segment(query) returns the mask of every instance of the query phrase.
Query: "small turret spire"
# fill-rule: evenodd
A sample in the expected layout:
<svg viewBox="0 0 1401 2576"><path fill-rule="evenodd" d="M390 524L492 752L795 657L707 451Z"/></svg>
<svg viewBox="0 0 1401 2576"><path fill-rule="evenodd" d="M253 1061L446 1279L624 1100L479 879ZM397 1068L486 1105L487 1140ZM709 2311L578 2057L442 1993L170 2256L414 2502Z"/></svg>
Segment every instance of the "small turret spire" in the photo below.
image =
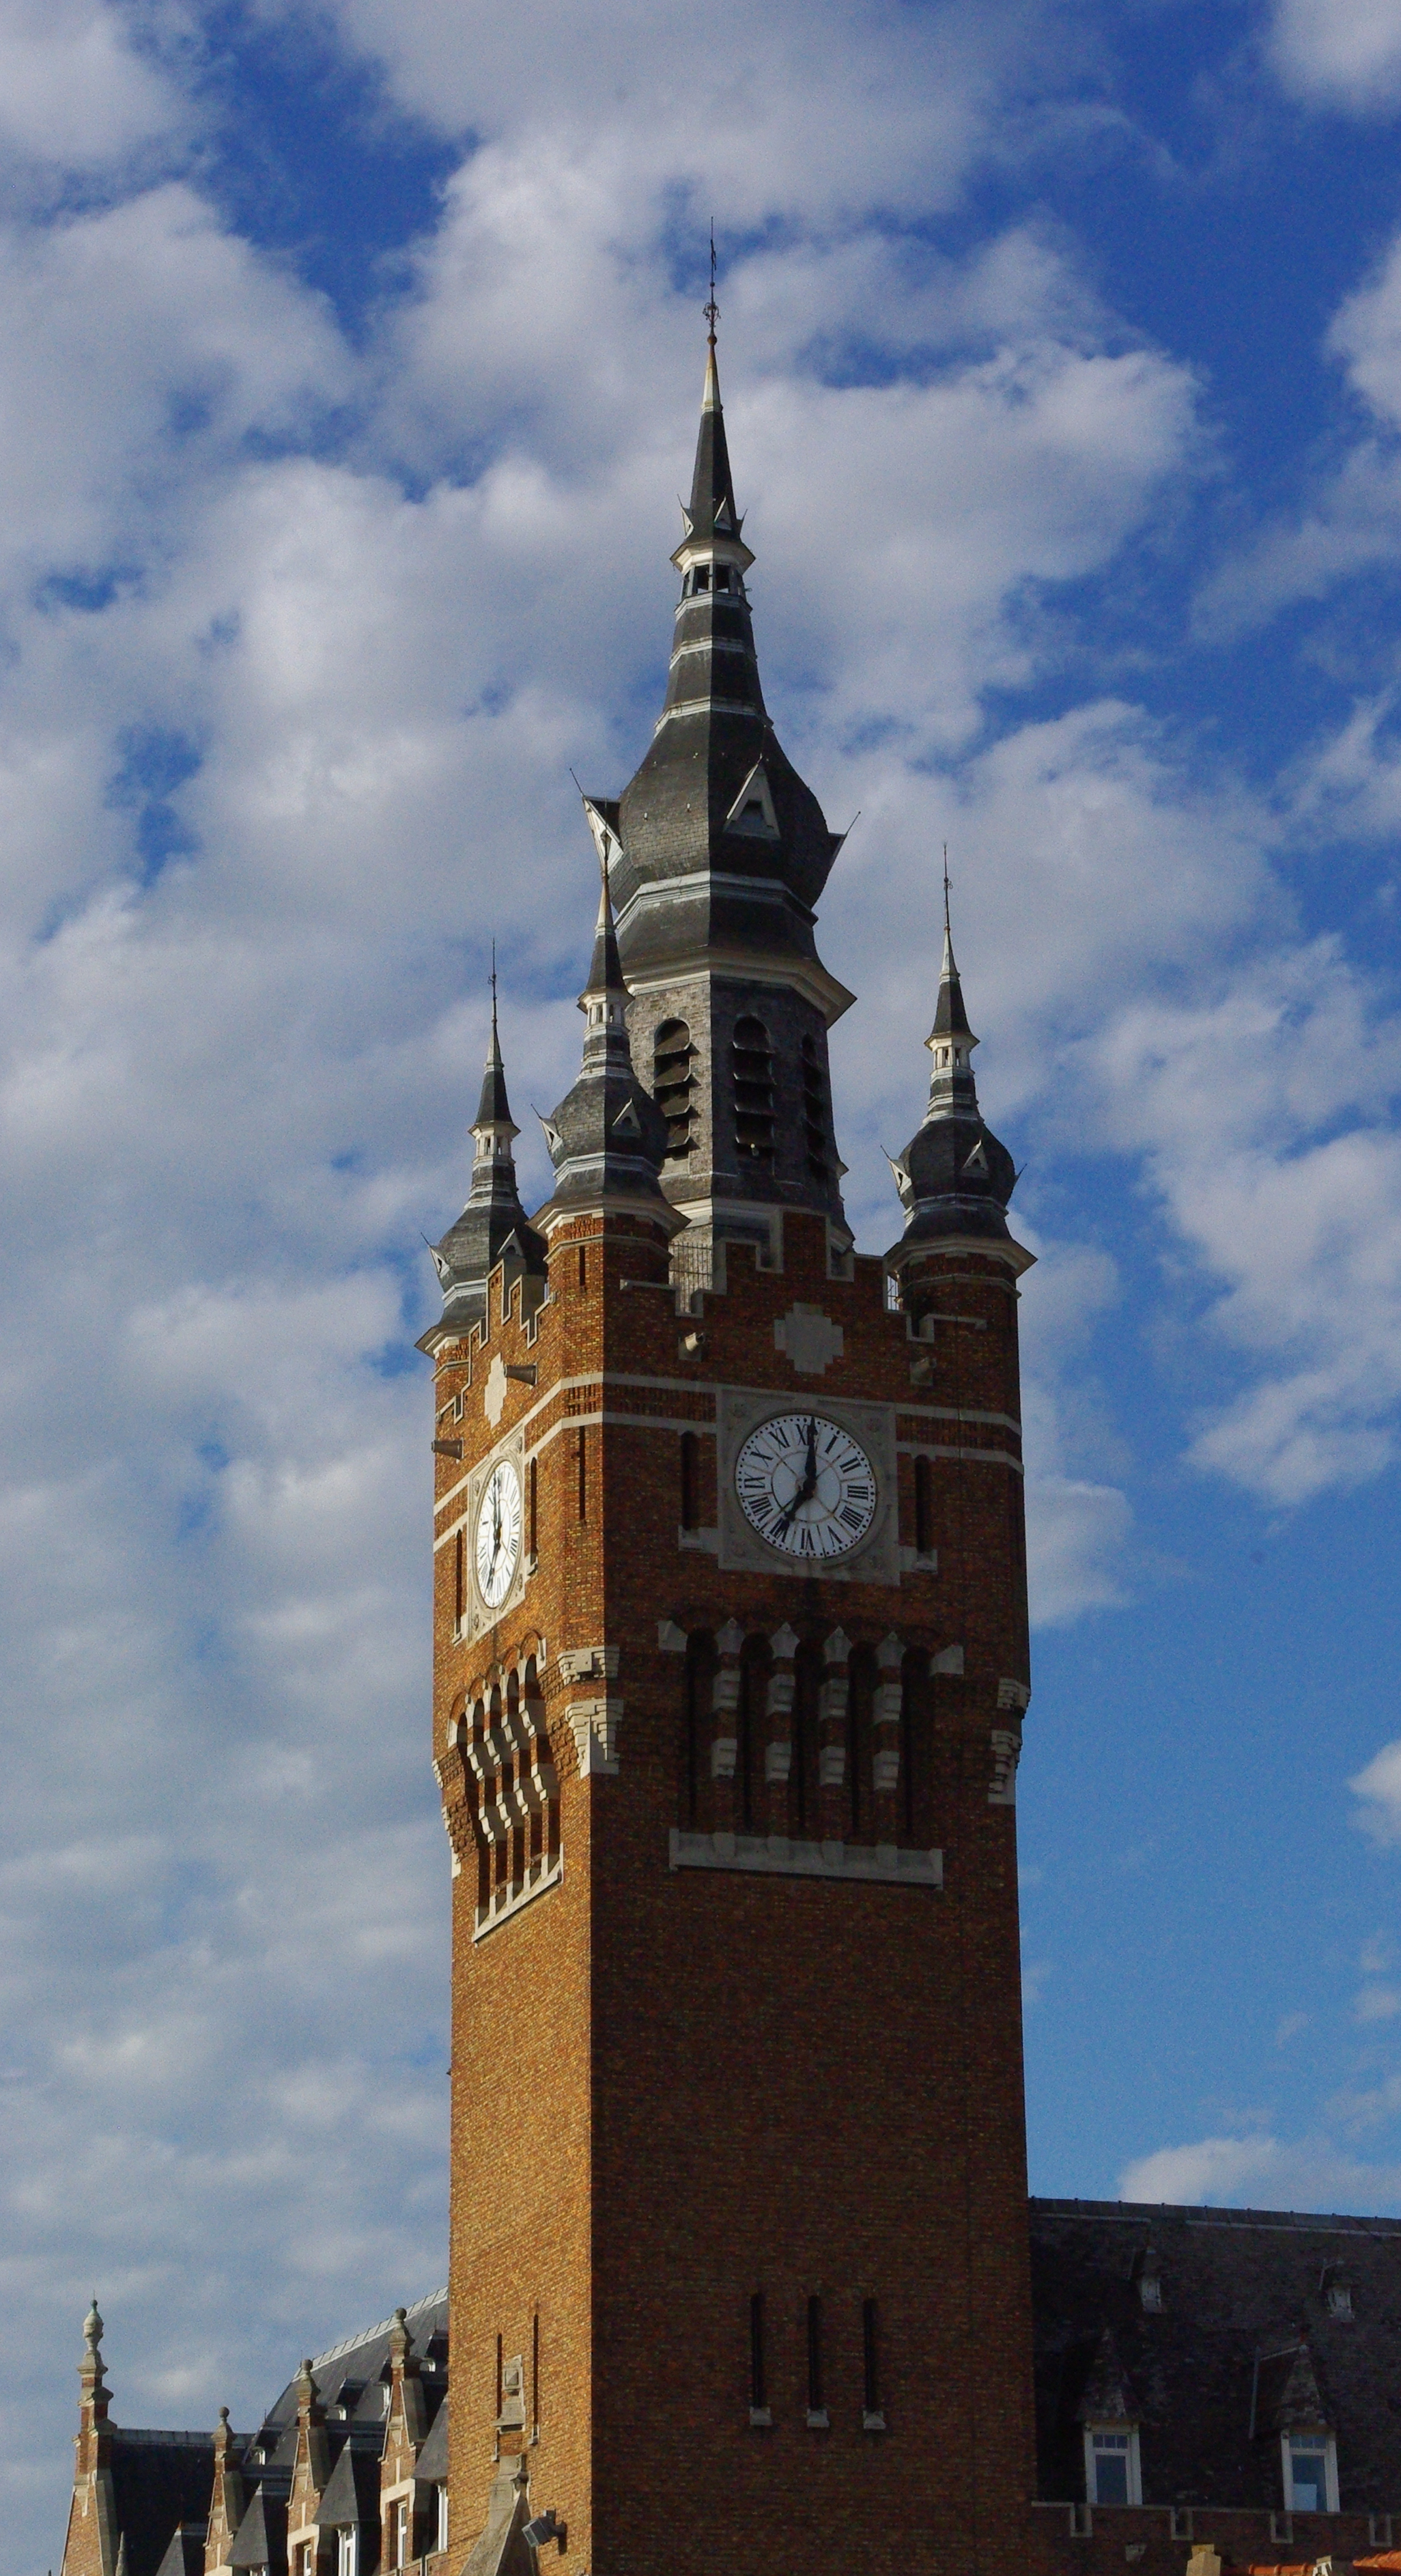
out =
<svg viewBox="0 0 1401 2576"><path fill-rule="evenodd" d="M443 1319L424 1340L431 1345L447 1332L464 1334L485 1316L488 1278L499 1261L514 1263L516 1271L544 1273L544 1245L528 1224L519 1194L511 1145L520 1132L511 1115L499 1036L494 942L491 975L491 1024L479 1104L472 1128L474 1155L470 1195L460 1218L431 1250L444 1295Z"/></svg>
<svg viewBox="0 0 1401 2576"><path fill-rule="evenodd" d="M1005 1214L1017 1178L1010 1154L985 1125L979 1109L971 1058L978 1041L969 1024L952 942L947 845L943 865L944 920L939 989L932 1030L926 1042L933 1064L929 1096L921 1126L892 1167L906 1216L905 1235L889 1257L894 1268L942 1238L976 1239L1013 1248Z"/></svg>
<svg viewBox="0 0 1401 2576"><path fill-rule="evenodd" d="M680 1226L660 1188L658 1176L667 1145L666 1119L637 1080L630 1048L627 1014L628 994L621 970L608 875L606 845L600 847L600 899L587 984L578 1001L587 1021L579 1080L542 1125L556 1176L549 1208L540 1212L542 1223L588 1210L642 1209L672 1232Z"/></svg>
<svg viewBox="0 0 1401 2576"><path fill-rule="evenodd" d="M499 1039L497 1007L497 975L493 940L490 982L491 994L491 1022L489 1043L478 1110L472 1133L478 1140L478 1154L491 1147L482 1141L493 1133L502 1133L507 1143L521 1132L511 1119Z"/></svg>
<svg viewBox="0 0 1401 2576"><path fill-rule="evenodd" d="M600 852L600 899L587 987L579 999L579 1008L586 1011L591 998L612 996L625 1007L626 989L622 975L612 907L606 855Z"/></svg>

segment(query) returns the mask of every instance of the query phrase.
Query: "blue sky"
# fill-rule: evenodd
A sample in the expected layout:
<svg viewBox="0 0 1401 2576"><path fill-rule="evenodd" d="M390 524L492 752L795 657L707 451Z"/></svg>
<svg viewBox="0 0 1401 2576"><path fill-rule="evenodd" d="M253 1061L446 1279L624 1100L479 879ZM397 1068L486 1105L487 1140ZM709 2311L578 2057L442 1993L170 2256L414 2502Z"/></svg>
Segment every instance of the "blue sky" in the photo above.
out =
<svg viewBox="0 0 1401 2576"><path fill-rule="evenodd" d="M1395 1546L1401 1382L1401 870L1401 5L1395 0L712 7L703 48L675 0L492 11L474 1L0 0L0 915L6 1813L1 1879L5 2565L36 2576L60 2551L81 2314L100 2289L119 2420L247 2421L296 2360L443 2275L447 1858L426 1758L427 1386L411 1347L431 1296L421 1245L462 1203L493 935L517 1108L557 1097L574 1065L593 864L568 773L616 790L639 758L662 690L677 519L699 402L707 224L718 225L723 376L767 692L789 751L851 836L822 909L823 954L861 998L833 1039L850 1212L871 1250L899 1223L882 1150L910 1133L923 1097L943 840L986 1110L1019 1160L1036 1643L1021 1804L1032 2184L1043 2191L1401 2210L1401 1758Z"/></svg>

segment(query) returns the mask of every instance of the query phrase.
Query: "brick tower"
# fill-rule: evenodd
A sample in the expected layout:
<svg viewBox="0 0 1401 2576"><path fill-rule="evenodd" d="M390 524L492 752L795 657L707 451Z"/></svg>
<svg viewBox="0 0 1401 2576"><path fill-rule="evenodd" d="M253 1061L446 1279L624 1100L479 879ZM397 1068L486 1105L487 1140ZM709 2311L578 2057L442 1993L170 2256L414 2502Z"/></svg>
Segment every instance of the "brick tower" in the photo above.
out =
<svg viewBox="0 0 1401 2576"><path fill-rule="evenodd" d="M1024 1253L1007 1232L1012 1161L978 1114L970 1031L946 929L926 1117L895 1168L906 1229L886 1259L857 1256L843 1214L827 1067L827 1028L852 999L817 958L812 915L840 843L777 744L759 686L712 337L667 700L648 753L621 801L584 800L604 874L578 1081L546 1123L555 1189L530 1223L517 1194L505 1076L493 1022L469 1204L437 1249L445 1312L421 1344L435 1359L435 1756L454 1854L450 2512L453 2561L478 2575L558 2563L564 2576L1009 2570L1023 2565L1034 2475L1013 1784L1028 1686L1016 1311Z"/></svg>

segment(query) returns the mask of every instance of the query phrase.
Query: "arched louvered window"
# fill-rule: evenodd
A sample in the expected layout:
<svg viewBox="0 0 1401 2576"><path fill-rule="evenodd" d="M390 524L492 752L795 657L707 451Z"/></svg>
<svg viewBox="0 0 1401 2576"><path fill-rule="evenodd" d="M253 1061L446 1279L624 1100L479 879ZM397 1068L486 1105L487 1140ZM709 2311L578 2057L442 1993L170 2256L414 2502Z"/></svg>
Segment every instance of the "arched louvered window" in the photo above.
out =
<svg viewBox="0 0 1401 2576"><path fill-rule="evenodd" d="M666 1160L687 1159L693 1147L698 1114L695 1098L694 1049L688 1025L681 1019L669 1018L659 1023L654 1036L653 1095L667 1123Z"/></svg>
<svg viewBox="0 0 1401 2576"><path fill-rule="evenodd" d="M772 1048L765 1024L754 1015L744 1015L736 1022L732 1047L732 1077L736 1140L740 1161L771 1170L774 1161L775 1109Z"/></svg>
<svg viewBox="0 0 1401 2576"><path fill-rule="evenodd" d="M830 1179L826 1087L817 1042L810 1034L802 1040L802 1072L804 1135L809 1169L813 1178L824 1183Z"/></svg>

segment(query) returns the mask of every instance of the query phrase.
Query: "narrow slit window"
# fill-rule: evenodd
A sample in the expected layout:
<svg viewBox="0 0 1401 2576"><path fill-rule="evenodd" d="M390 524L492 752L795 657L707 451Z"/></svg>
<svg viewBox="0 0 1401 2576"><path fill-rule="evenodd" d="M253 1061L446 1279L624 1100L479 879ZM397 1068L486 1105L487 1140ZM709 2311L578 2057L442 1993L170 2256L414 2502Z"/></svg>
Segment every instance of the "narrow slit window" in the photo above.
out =
<svg viewBox="0 0 1401 2576"><path fill-rule="evenodd" d="M750 2350L750 2425L768 2425L772 2421L767 2392L764 2296L761 2290L752 2294L749 2305Z"/></svg>
<svg viewBox="0 0 1401 2576"><path fill-rule="evenodd" d="M578 1249L578 1285L581 1292L587 1290L587 1254L585 1246L581 1244Z"/></svg>
<svg viewBox="0 0 1401 2576"><path fill-rule="evenodd" d="M810 2427L826 2427L829 2421L823 2394L823 2304L820 2296L812 2295L807 2301L807 2357L808 2397L807 2420Z"/></svg>
<svg viewBox="0 0 1401 2576"><path fill-rule="evenodd" d="M879 2325L877 2303L873 2298L866 2298L862 2306L864 2403L863 2408L863 2430L884 2430L885 2422L880 2390L879 2345Z"/></svg>
<svg viewBox="0 0 1401 2576"><path fill-rule="evenodd" d="M681 1526L689 1532L699 1527L699 1440L694 1432L686 1432L681 1435Z"/></svg>
<svg viewBox="0 0 1401 2576"><path fill-rule="evenodd" d="M580 1427L576 1433L577 1455L577 1511L580 1522L586 1521L588 1509L587 1440L586 1429Z"/></svg>
<svg viewBox="0 0 1401 2576"><path fill-rule="evenodd" d="M920 1455L914 1462L915 1535L916 1552L921 1555L931 1554L934 1545L933 1524L933 1480L931 1460Z"/></svg>

